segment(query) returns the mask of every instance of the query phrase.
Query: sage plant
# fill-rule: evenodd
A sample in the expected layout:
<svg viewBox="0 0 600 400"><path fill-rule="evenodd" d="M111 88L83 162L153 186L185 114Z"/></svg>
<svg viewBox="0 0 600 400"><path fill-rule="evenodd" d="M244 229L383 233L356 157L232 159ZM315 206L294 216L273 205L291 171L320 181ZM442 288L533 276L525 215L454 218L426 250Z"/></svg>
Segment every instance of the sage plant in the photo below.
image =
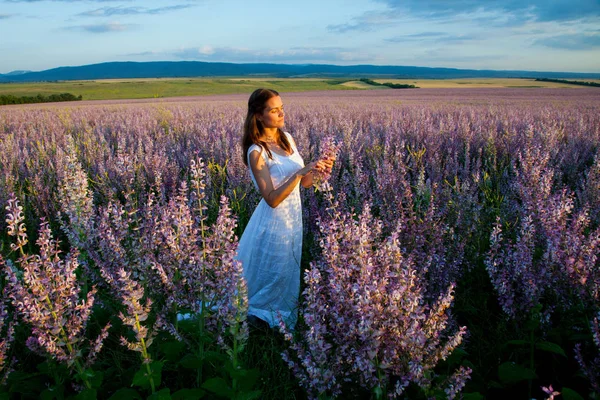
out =
<svg viewBox="0 0 600 400"><path fill-rule="evenodd" d="M401 396L409 384L416 384L427 392L434 388L434 367L460 345L466 332L466 326L452 332L448 330L449 312L453 298L454 285L450 285L433 303L425 301L422 278L418 273L411 254L405 254L399 240L402 224L387 237L382 237L382 222L371 215L369 205L365 204L363 211L356 221L352 214L339 211L331 196L330 218L320 220L322 257L312 263L304 278L306 283L300 312L306 327L294 336L281 322L281 328L291 347L283 353L283 357L311 398L327 395L336 397L343 395L343 382L355 382L361 387L374 393L378 397L386 393L391 399ZM447 394L451 399L459 392L471 371L465 368L460 368L448 381Z"/></svg>
<svg viewBox="0 0 600 400"><path fill-rule="evenodd" d="M209 227L207 219L206 189L204 164L202 160L193 160L190 169L191 191L183 181L178 194L166 203L149 201L140 232L150 239L143 241L146 247L144 251L156 276L150 278L157 293L164 300L165 308L162 312L165 321L172 320L173 312L179 318L192 319L199 324L197 333L201 336L207 333L215 336L217 342L235 359L247 340L248 332L246 321L247 307L246 290L241 264L236 260L237 248L237 239L235 235L236 219L232 214L226 197L221 195L219 211L215 222ZM169 329L176 337L183 337L172 324Z"/></svg>
<svg viewBox="0 0 600 400"><path fill-rule="evenodd" d="M584 375L589 381L593 391L596 395L600 395L600 312L598 312L590 325L594 350L585 352L583 345L579 342L575 347L575 357ZM589 359L590 354L594 354L594 359Z"/></svg>
<svg viewBox="0 0 600 400"><path fill-rule="evenodd" d="M21 253L16 263L0 260L7 277L7 293L20 317L31 327L31 335L27 341L27 346L32 350L66 365L85 385L88 390L92 388L86 368L92 364L101 348L110 324L106 325L100 335L92 342L88 344L85 334L87 325L93 308L96 291L94 286L81 299L81 285L78 281L76 271L79 265L77 260L78 252L74 249L63 259L59 258L60 251L58 242L54 240L47 222L42 222L39 231L39 237L36 242L39 249L39 255L27 255L23 247L27 240L27 234L24 227L22 209L14 195L9 201L7 223L9 227L9 235L16 236L17 242L12 248ZM89 346L90 350L84 358L85 349Z"/></svg>
<svg viewBox="0 0 600 400"><path fill-rule="evenodd" d="M317 160L327 159L334 160L336 159L338 155L340 150L339 145L332 136L326 136L321 140L320 147L320 151ZM329 180L331 173L327 172L320 171L316 171L313 178L314 180L313 184L316 190L322 190L322 186L325 182Z"/></svg>
<svg viewBox="0 0 600 400"><path fill-rule="evenodd" d="M93 228L91 227L93 212L93 199L88 186L88 177L77 158L75 147L71 139L65 151L64 167L59 172L58 200L60 207L61 225L68 237L71 245L81 249L85 240Z"/></svg>
<svg viewBox="0 0 600 400"><path fill-rule="evenodd" d="M499 301L504 311L510 318L517 319L527 316L534 306L541 303L544 307L543 313L546 319L557 305L565 310L582 303L594 307L598 304L600 289L599 261L600 243L600 228L592 229L588 209L575 210L574 197L566 188L554 189L555 170L549 165L549 153L538 146L531 146L518 155L519 164L515 166L517 175L513 184L513 189L518 200L513 203L519 219L516 241L512 241L505 237L502 224L498 219L490 237L491 247L485 262L490 278L499 295Z"/></svg>
<svg viewBox="0 0 600 400"><path fill-rule="evenodd" d="M15 322L9 314L7 306L5 291L3 289L0 305L0 386L5 384L7 377L13 370L16 360L9 358L10 354L10 348L14 341ZM0 263L2 263L2 258L0 255Z"/></svg>

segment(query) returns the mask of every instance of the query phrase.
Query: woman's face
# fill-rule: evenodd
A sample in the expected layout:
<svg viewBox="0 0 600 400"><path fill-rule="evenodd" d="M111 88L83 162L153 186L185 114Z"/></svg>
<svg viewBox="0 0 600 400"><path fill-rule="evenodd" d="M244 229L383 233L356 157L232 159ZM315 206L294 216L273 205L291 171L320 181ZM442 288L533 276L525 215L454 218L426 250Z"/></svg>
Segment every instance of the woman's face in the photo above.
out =
<svg viewBox="0 0 600 400"><path fill-rule="evenodd" d="M266 108L262 113L257 115L257 119L262 122L263 126L266 128L278 128L282 129L284 125L284 107L280 96L276 96L269 99L266 103Z"/></svg>

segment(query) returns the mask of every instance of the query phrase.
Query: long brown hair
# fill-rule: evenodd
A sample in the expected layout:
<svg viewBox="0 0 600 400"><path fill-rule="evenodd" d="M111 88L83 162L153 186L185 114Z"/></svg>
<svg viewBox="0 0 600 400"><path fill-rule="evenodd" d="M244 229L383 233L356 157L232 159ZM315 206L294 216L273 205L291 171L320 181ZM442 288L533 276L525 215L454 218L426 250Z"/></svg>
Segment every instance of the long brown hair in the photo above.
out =
<svg viewBox="0 0 600 400"><path fill-rule="evenodd" d="M243 161L245 165L248 165L247 151L254 144L258 145L267 151L268 156L272 159L272 154L266 142L260 139L264 132L264 127L261 121L256 118L256 115L264 113L267 101L273 97L279 96L278 92L274 90L261 88L254 91L251 95L248 101L248 110L244 125L244 130L242 140ZM277 142L280 147L288 153L292 150L290 143L283 131L278 128L277 133Z"/></svg>

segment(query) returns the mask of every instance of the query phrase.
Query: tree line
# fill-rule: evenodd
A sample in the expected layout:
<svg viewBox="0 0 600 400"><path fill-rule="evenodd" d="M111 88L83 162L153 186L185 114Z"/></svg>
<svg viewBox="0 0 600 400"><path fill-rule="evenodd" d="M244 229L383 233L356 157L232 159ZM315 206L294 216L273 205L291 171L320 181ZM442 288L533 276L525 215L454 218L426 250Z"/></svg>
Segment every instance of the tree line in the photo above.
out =
<svg viewBox="0 0 600 400"><path fill-rule="evenodd" d="M394 89L413 88L418 88L417 86L410 84L399 84L388 82L380 83L370 79L366 78L362 78L358 80L360 81L371 85L378 86L386 86Z"/></svg>
<svg viewBox="0 0 600 400"><path fill-rule="evenodd" d="M59 94L53 94L46 96L39 94L35 96L24 96L4 95L0 95L0 105L19 104L41 103L54 102L73 101L77 101L82 100L82 95L76 96L70 93L63 93Z"/></svg>
<svg viewBox="0 0 600 400"><path fill-rule="evenodd" d="M561 83L565 83L569 84L587 86L596 87L600 87L600 83L593 82L587 81L581 81L567 80L561 79L541 78L537 78L536 81L552 82Z"/></svg>

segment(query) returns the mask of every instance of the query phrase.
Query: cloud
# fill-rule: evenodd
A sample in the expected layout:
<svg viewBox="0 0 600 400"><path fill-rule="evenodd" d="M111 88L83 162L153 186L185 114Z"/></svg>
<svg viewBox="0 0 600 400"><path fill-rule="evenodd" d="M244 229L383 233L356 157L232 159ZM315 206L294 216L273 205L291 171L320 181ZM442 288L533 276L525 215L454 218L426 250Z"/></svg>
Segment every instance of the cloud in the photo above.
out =
<svg viewBox="0 0 600 400"><path fill-rule="evenodd" d="M414 15L433 17L446 17L461 14L484 12L499 12L503 14L511 14L518 18L520 14L525 13L530 14L536 21L565 21L600 17L600 3L596 0L490 0L483 1L477 0L446 0L442 1L422 0L378 0L392 10L408 12Z"/></svg>
<svg viewBox="0 0 600 400"><path fill-rule="evenodd" d="M442 32L423 32L414 34L402 35L387 39L385 41L394 43L417 42L415 41L423 42L453 44L457 44L480 39L480 37L476 35L463 34L459 35L453 35Z"/></svg>
<svg viewBox="0 0 600 400"><path fill-rule="evenodd" d="M74 3L81 2L99 2L103 3L108 2L129 2L134 0L4 0L5 2L14 3L33 3L45 1L62 2Z"/></svg>
<svg viewBox="0 0 600 400"><path fill-rule="evenodd" d="M0 20L7 19L8 19L14 16L13 14L0 14Z"/></svg>
<svg viewBox="0 0 600 400"><path fill-rule="evenodd" d="M85 25L72 26L65 28L69 30L85 31L93 33L97 33L120 32L129 30L135 26L130 24L122 24L117 22L113 22L113 23Z"/></svg>
<svg viewBox="0 0 600 400"><path fill-rule="evenodd" d="M504 0L446 0L442 1L428 0L377 0L387 8L379 11L368 11L354 18L348 23L327 26L328 30L333 32L342 33L353 31L373 31L391 26L398 27L402 21L413 19L422 20L429 22L441 22L452 23L459 17L467 17L471 22L484 27L506 27L521 26L528 22L566 22L583 20L600 22L600 0Z"/></svg>
<svg viewBox="0 0 600 400"><path fill-rule="evenodd" d="M370 54L362 54L354 49L350 49L338 47L324 47L320 48L300 47L296 47L284 50L258 50L241 48L204 46L195 48L186 48L175 51L169 54L181 59L231 62L245 62L308 63L331 62L360 62L373 61L374 57Z"/></svg>
<svg viewBox="0 0 600 400"><path fill-rule="evenodd" d="M329 31L340 33L345 33L351 31L361 31L365 32L372 31L378 28L393 26L397 23L398 18L399 17L391 13L387 13L370 11L352 19L353 22L344 24L332 25L326 26Z"/></svg>
<svg viewBox="0 0 600 400"><path fill-rule="evenodd" d="M104 7L78 14L78 16L93 17L110 17L114 16L137 15L144 14L155 15L177 10L186 9L195 6L188 4L182 4L156 8L134 7Z"/></svg>
<svg viewBox="0 0 600 400"><path fill-rule="evenodd" d="M600 49L600 34L585 35L569 34L561 35L539 39L534 42L534 45L536 45L558 49L567 50L585 50Z"/></svg>

